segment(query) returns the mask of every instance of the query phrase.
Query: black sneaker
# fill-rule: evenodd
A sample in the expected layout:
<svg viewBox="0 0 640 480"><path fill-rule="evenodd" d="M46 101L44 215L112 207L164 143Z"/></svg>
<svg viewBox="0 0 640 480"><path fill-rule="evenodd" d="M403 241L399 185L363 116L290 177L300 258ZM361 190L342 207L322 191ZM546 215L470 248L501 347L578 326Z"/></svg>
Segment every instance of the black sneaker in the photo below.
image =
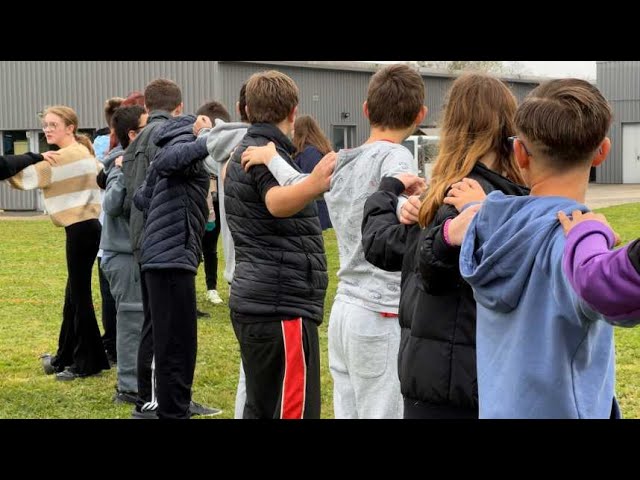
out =
<svg viewBox="0 0 640 480"><path fill-rule="evenodd" d="M72 381L79 378L85 378L93 376L98 376L102 372L98 372L90 374L81 374L76 372L75 368L71 367L67 367L61 372L55 374L56 380L61 381Z"/></svg>
<svg viewBox="0 0 640 480"><path fill-rule="evenodd" d="M157 412L157 402L146 402L141 408L137 406L133 409L131 418L136 419L158 419Z"/></svg>
<svg viewBox="0 0 640 480"><path fill-rule="evenodd" d="M72 381L79 377L79 376L74 370L69 367L67 367L61 372L56 373L55 378L59 381Z"/></svg>
<svg viewBox="0 0 640 480"><path fill-rule="evenodd" d="M133 392L126 392L116 391L116 393L112 399L114 403L119 404L126 403L135 405L136 403L137 394Z"/></svg>
<svg viewBox="0 0 640 480"><path fill-rule="evenodd" d="M210 316L210 314L206 312L201 311L198 309L196 309L197 318L209 318Z"/></svg>
<svg viewBox="0 0 640 480"><path fill-rule="evenodd" d="M223 410L219 409L205 406L194 401L191 401L189 410L190 410L190 417L197 416L215 416L221 414Z"/></svg>

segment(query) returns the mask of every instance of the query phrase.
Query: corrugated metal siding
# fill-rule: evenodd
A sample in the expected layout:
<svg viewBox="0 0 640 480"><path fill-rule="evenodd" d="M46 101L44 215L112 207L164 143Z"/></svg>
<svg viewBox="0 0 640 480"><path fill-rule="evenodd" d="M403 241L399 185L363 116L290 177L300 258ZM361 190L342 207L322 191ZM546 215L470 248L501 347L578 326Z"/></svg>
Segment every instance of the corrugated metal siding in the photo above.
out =
<svg viewBox="0 0 640 480"><path fill-rule="evenodd" d="M613 109L614 118L612 124L609 134L612 143L612 147L609 156L604 163L599 166L596 170L596 181L599 183L623 183L623 168L622 147L623 143L622 134L622 125L625 123L635 123L640 122L640 100L630 100L628 101L610 101Z"/></svg>
<svg viewBox="0 0 640 480"><path fill-rule="evenodd" d="M441 118L441 114L446 102L446 95L453 79L449 78L435 77L423 77L425 84L425 95L426 99L425 103L428 109L427 115L423 123L430 126L439 125Z"/></svg>
<svg viewBox="0 0 640 480"><path fill-rule="evenodd" d="M335 69L318 69L278 64L270 65L245 62L180 61L0 61L0 130L22 130L39 129L40 123L37 113L48 105L65 104L75 109L79 116L81 128L100 128L104 126L103 101L112 96L123 96L134 90L143 91L148 82L159 77L172 79L182 88L185 112L192 113L203 103L217 98L226 105L234 119L239 119L234 109L241 84L253 73L271 68L277 69L290 76L299 86L301 93L299 113L313 115L330 138L333 125L356 125L355 143L362 144L369 135L369 125L362 111L369 80L373 72ZM430 125L438 123L452 78L423 75L426 88L426 102L429 112L424 123ZM32 194L14 191L5 186L0 186L0 208L8 208L12 205L34 208L34 202L26 197ZM508 82L517 98L521 100L536 84ZM349 118L341 119L341 112L350 112Z"/></svg>
<svg viewBox="0 0 640 480"><path fill-rule="evenodd" d="M31 191L21 191L12 188L7 181L0 181L0 208L6 210L21 210L32 211L37 209L37 190Z"/></svg>
<svg viewBox="0 0 640 480"><path fill-rule="evenodd" d="M613 107L613 121L609 134L612 144L611 152L605 162L596 169L596 183L622 183L623 179L622 136L622 124L640 122L640 61L608 61L597 63L597 86Z"/></svg>
<svg viewBox="0 0 640 480"><path fill-rule="evenodd" d="M123 96L134 90L142 90L151 79L162 77L174 80L182 89L186 112L193 112L203 103L214 98L214 67L216 62L190 61L1 61L0 66L0 130L16 130L37 129L39 125L38 112L48 105L63 104L73 107L79 115L82 128L99 128L104 126L102 106L105 99L114 96ZM333 124L356 123L358 138L367 134L368 125L361 112L371 72L329 70L273 65L279 70L293 78L301 89L300 112L316 116L325 130ZM231 111L234 106L240 86L252 73L272 67L268 65L243 62L221 62L221 99ZM424 123L436 123L442 108L445 94L451 78L425 76L429 113ZM535 84L509 83L520 101ZM349 111L352 115L346 120L339 118L342 111ZM313 101L314 95L318 95L318 101Z"/></svg>
<svg viewBox="0 0 640 480"><path fill-rule="evenodd" d="M518 103L521 103L529 92L538 86L538 83L526 83L506 82L517 99Z"/></svg>
<svg viewBox="0 0 640 480"><path fill-rule="evenodd" d="M368 123L362 113L362 104L366 97L366 91L370 76L369 72L322 70L283 66L272 66L260 64L220 62L220 67L223 103L230 109L235 107L240 87L253 73L273 68L291 77L300 89L300 101L297 113L311 115L316 119L327 136L331 138L331 129L333 125L356 125L356 136L355 140L357 144L363 143L368 136L369 130ZM346 119L341 119L341 112L349 112L350 116Z"/></svg>
<svg viewBox="0 0 640 480"><path fill-rule="evenodd" d="M222 92L221 101L230 108L234 108L240 87L253 73L271 68L279 70L292 78L300 89L301 98L298 113L313 115L329 137L332 125L349 124L356 124L356 143L363 143L369 135L369 125L362 111L362 104L366 98L367 88L372 72L360 72L316 69L275 65L227 62L220 62ZM453 79L444 77L434 77L424 76L428 113L423 124L431 125L439 122L447 91ZM538 85L535 83L506 82L520 102L527 93ZM350 112L351 116L346 120L340 119L340 113L344 111ZM318 100L313 100L316 95Z"/></svg>
<svg viewBox="0 0 640 480"><path fill-rule="evenodd" d="M617 62L597 62L597 82L598 86L602 92L610 102L623 101L627 102L640 100L640 61L621 61Z"/></svg>
<svg viewBox="0 0 640 480"><path fill-rule="evenodd" d="M142 91L149 81L161 77L174 80L182 89L186 112L192 112L213 94L213 62L197 61L62 61L2 61L0 65L0 130L16 130L37 129L40 125L37 113L47 105L62 104L70 106L78 113L81 128L99 128L104 126L103 104L106 99L115 96L124 96L134 90Z"/></svg>
<svg viewBox="0 0 640 480"><path fill-rule="evenodd" d="M81 128L100 128L105 126L103 106L105 100L113 96L124 96L134 90L144 91L147 82L160 77L172 79L181 87L186 112L193 112L208 99L213 98L213 69L215 62L167 61L89 61L85 62L63 61L1 61L0 66L0 130L21 130L40 129L40 119L36 114L48 105L61 104L71 106L78 114ZM18 192L2 182L0 186L0 208L16 210L32 210L37 208L37 192Z"/></svg>

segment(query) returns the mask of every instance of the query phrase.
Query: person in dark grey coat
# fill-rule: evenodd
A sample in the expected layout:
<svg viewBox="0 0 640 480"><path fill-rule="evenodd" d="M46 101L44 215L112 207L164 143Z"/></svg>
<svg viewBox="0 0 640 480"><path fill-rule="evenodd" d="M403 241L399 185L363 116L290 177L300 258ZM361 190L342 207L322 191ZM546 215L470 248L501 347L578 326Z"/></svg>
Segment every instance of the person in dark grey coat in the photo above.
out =
<svg viewBox="0 0 640 480"><path fill-rule="evenodd" d="M181 114L183 106L181 90L174 82L164 79L155 79L146 86L144 94L145 106L149 114L147 124L125 150L122 169L125 193L122 215L128 219L131 245L135 260L139 265L140 242L143 226L143 213L133 205L133 195L144 180L149 166L159 149L151 140L153 132L172 116ZM146 299L143 293L144 321L141 336L137 367L138 385L138 398L134 412L134 416L147 412L150 418L156 418L157 401L153 384L153 348L151 319ZM142 292L145 290L144 278L140 276Z"/></svg>

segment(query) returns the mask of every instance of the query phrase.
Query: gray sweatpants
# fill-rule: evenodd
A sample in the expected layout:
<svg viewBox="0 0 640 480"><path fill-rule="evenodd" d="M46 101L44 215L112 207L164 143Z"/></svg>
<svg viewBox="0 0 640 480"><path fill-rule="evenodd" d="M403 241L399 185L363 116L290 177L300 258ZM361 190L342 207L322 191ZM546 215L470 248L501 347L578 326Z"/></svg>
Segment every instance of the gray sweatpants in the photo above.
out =
<svg viewBox="0 0 640 480"><path fill-rule="evenodd" d="M117 367L117 389L121 392L137 393L138 389L137 382L137 359L143 321L142 294L138 267L132 254L118 253L111 257L103 258L101 267L109 283L111 292L115 300L117 313L116 317L117 321L116 346L118 362Z"/></svg>
<svg viewBox="0 0 640 480"><path fill-rule="evenodd" d="M235 404L234 419L243 419L244 408L246 401L246 378L243 366L242 361L240 361L240 366L238 383L236 395Z"/></svg>
<svg viewBox="0 0 640 480"><path fill-rule="evenodd" d="M338 419L374 418L399 419L403 417L403 402L397 370L400 335L400 326L397 317L385 317L380 313L336 299L332 307L328 329L329 368L333 378L334 416Z"/></svg>

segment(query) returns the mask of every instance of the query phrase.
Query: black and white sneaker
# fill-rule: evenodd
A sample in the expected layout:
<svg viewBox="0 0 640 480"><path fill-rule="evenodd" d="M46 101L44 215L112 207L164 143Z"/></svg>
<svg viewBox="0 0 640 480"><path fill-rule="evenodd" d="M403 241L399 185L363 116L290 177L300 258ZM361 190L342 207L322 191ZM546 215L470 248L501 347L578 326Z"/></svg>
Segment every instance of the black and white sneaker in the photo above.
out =
<svg viewBox="0 0 640 480"><path fill-rule="evenodd" d="M147 402L140 408L137 406L133 408L132 414L132 418L137 419L158 419L157 413L157 409L158 405L157 402Z"/></svg>
<svg viewBox="0 0 640 480"><path fill-rule="evenodd" d="M196 402L192 400L190 403L190 409L189 407L191 417L196 416L215 416L221 414L223 410L219 409L205 406Z"/></svg>

